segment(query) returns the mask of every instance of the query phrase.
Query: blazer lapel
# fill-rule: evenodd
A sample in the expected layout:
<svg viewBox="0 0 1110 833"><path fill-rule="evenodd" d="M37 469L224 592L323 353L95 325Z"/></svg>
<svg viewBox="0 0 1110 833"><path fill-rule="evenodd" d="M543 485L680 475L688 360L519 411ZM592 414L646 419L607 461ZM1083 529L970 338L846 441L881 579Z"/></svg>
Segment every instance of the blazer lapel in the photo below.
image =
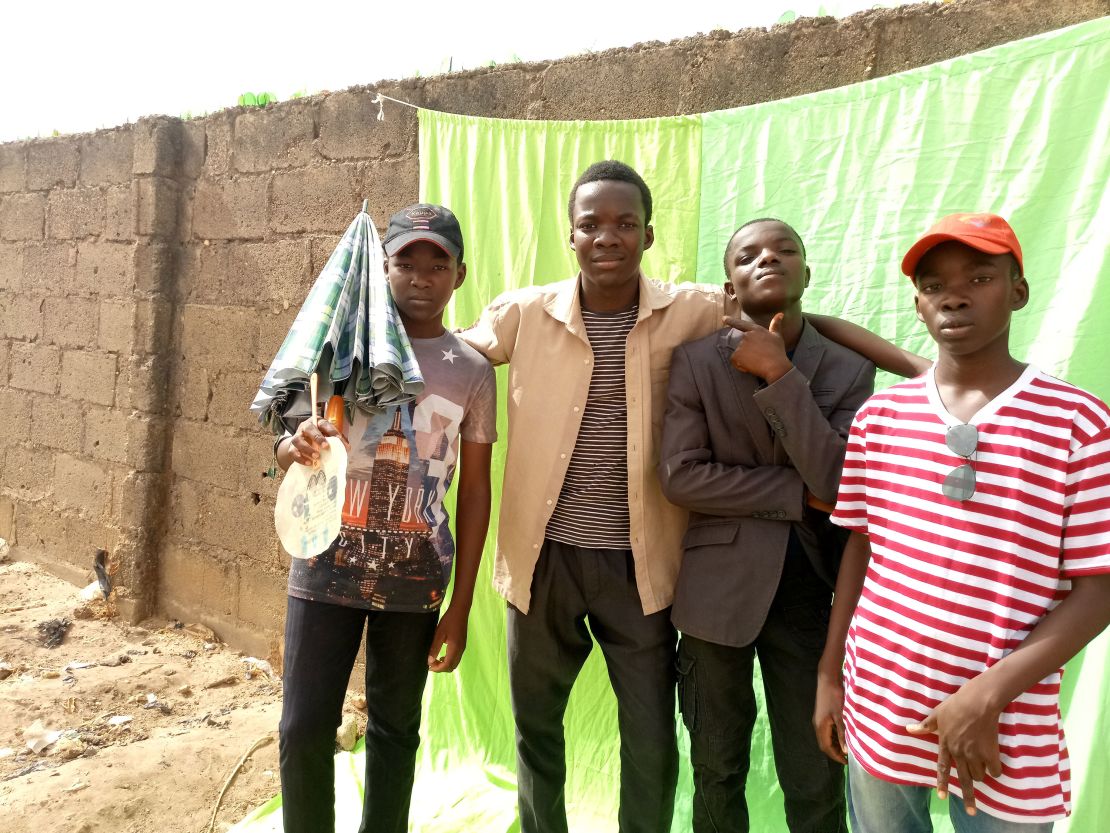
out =
<svg viewBox="0 0 1110 833"><path fill-rule="evenodd" d="M772 442L772 433L768 424L753 397L759 383L757 377L737 370L730 364L730 358L739 341L739 333L731 328L722 331L718 341L718 350L722 363L722 369L736 398L738 412L742 413L758 457L765 464L769 464L773 461L774 449Z"/></svg>

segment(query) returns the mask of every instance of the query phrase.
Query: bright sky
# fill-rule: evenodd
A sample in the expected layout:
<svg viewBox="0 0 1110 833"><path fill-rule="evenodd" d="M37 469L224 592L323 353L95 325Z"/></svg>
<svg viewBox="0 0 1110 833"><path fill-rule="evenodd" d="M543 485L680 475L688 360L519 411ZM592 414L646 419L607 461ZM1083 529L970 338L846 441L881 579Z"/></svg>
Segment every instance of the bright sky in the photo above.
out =
<svg viewBox="0 0 1110 833"><path fill-rule="evenodd" d="M872 6L899 4L869 0L676 0L611 4L585 0L560 4L497 0L360 0L317 0L310 2L239 0L82 0L9 0L0 14L5 35L0 57L0 78L4 79L5 100L0 111L0 141L87 131L122 124L150 114L197 115L233 106L243 92L272 92L282 101L298 91L312 93L395 79L507 62L545 60L654 40L664 41L708 31L774 25L787 11L803 17L831 13L841 17Z"/></svg>

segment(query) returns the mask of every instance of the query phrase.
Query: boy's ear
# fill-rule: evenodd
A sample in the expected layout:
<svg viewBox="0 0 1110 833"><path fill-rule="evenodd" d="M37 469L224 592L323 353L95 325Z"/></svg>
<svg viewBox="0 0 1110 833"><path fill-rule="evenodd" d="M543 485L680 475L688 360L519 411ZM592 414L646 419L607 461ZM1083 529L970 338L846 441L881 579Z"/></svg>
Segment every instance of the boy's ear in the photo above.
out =
<svg viewBox="0 0 1110 833"><path fill-rule="evenodd" d="M454 285L454 289L458 289L465 281L467 270L465 263L459 262L457 269L457 276Z"/></svg>
<svg viewBox="0 0 1110 833"><path fill-rule="evenodd" d="M725 294L730 297L735 297L735 289L730 279L726 278L723 284Z"/></svg>
<svg viewBox="0 0 1110 833"><path fill-rule="evenodd" d="M654 231L653 226L649 224L645 227L644 248L645 250L650 248L654 241Z"/></svg>
<svg viewBox="0 0 1110 833"><path fill-rule="evenodd" d="M811 278L811 268L807 265L805 269L805 277L804 288L808 288Z"/></svg>
<svg viewBox="0 0 1110 833"><path fill-rule="evenodd" d="M575 250L574 235L574 231L573 227L569 233L569 240L570 248L573 252Z"/></svg>
<svg viewBox="0 0 1110 833"><path fill-rule="evenodd" d="M921 313L920 309L919 300L919 296L915 288L914 297L914 305L916 318L924 324L924 319Z"/></svg>
<svg viewBox="0 0 1110 833"><path fill-rule="evenodd" d="M1012 282L1011 293L1011 311L1017 311L1023 308L1027 305L1029 299L1030 291L1028 284L1024 276L1023 276Z"/></svg>

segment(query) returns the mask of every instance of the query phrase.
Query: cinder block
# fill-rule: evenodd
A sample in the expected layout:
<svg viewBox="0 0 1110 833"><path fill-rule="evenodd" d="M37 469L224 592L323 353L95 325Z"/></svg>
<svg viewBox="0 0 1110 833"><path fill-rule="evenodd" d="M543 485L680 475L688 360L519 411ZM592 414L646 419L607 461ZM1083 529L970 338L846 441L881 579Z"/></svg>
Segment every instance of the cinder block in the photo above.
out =
<svg viewBox="0 0 1110 833"><path fill-rule="evenodd" d="M0 387L0 413L26 415L32 407L33 399L32 394L21 390ZM0 432L0 446L14 445L30 438L30 421L25 418L19 419L14 418L9 421L5 431Z"/></svg>
<svg viewBox="0 0 1110 833"><path fill-rule="evenodd" d="M49 195L47 205L46 233L49 238L62 240L79 239L99 235L105 227L105 194L99 187L82 187L72 189L51 191Z"/></svg>
<svg viewBox="0 0 1110 833"><path fill-rule="evenodd" d="M124 362L121 357L121 365L116 387L116 407L133 409L144 413L159 414L164 412L166 405L166 393L169 376L166 370L166 357L157 354L146 356L132 356Z"/></svg>
<svg viewBox="0 0 1110 833"><path fill-rule="evenodd" d="M94 300L80 298L50 297L44 300L44 335L48 342L64 347L90 348L96 346L100 303Z"/></svg>
<svg viewBox="0 0 1110 833"><path fill-rule="evenodd" d="M133 240L135 235L135 206L137 195L137 189L133 183L105 188L105 224L103 237L108 240L127 241Z"/></svg>
<svg viewBox="0 0 1110 833"><path fill-rule="evenodd" d="M589 112L591 119L619 119L640 118L678 112L680 91L686 67L684 55L678 51L668 51L660 48L647 51L606 52L604 56L590 55L551 64L542 75L542 106L530 114L533 118L556 119L576 119ZM605 83L582 84L585 77L605 78Z"/></svg>
<svg viewBox="0 0 1110 833"><path fill-rule="evenodd" d="M80 160L80 183L88 185L118 185L130 182L132 174L133 150L133 134L130 125L112 130L104 130L87 136L82 139L79 146Z"/></svg>
<svg viewBox="0 0 1110 833"><path fill-rule="evenodd" d="M256 564L240 564L239 575L238 598L239 602L238 617L241 622L262 628L272 633L277 633L284 613L287 595L288 578L285 573Z"/></svg>
<svg viewBox="0 0 1110 833"><path fill-rule="evenodd" d="M176 387L177 398L176 403L177 412L183 417L190 420L202 421L206 419L210 392L209 394L208 372L202 367L190 363L183 366L180 372L180 379Z"/></svg>
<svg viewBox="0 0 1110 833"><path fill-rule="evenodd" d="M83 444L79 449L85 456L93 459L113 462L122 464L128 461L128 415L126 411L103 407L90 406L85 416L85 428Z"/></svg>
<svg viewBox="0 0 1110 833"><path fill-rule="evenodd" d="M36 444L68 452L81 452L84 420L80 403L75 403L50 395L38 395L33 398L31 417L31 434Z"/></svg>
<svg viewBox="0 0 1110 833"><path fill-rule="evenodd" d="M136 181L136 206L135 227L137 234L164 239L176 239L179 210L180 187L172 180L166 178L150 176Z"/></svg>
<svg viewBox="0 0 1110 833"><path fill-rule="evenodd" d="M46 196L40 193L33 194L11 194L0 198L0 239L12 241L25 240L41 240L44 235Z"/></svg>
<svg viewBox="0 0 1110 833"><path fill-rule="evenodd" d="M18 291L22 285L23 257L24 244L0 244L0 291Z"/></svg>
<svg viewBox="0 0 1110 833"><path fill-rule="evenodd" d="M371 163L365 167L363 191L368 196L370 216L380 223L387 223L390 215L400 209L419 200L419 160L415 153L408 156Z"/></svg>
<svg viewBox="0 0 1110 833"><path fill-rule="evenodd" d="M75 139L67 138L34 141L28 144L27 183L30 190L46 190L59 187L70 188L76 183L79 161L77 145Z"/></svg>
<svg viewBox="0 0 1110 833"><path fill-rule="evenodd" d="M157 240L145 240L135 246L133 252L134 291L146 294L162 293L172 298L176 291L176 260L175 247L165 242Z"/></svg>
<svg viewBox="0 0 1110 833"><path fill-rule="evenodd" d="M181 542L191 541L197 538L202 516L205 510L204 497L210 490L209 485L172 475L166 507L168 523L167 535L170 540Z"/></svg>
<svg viewBox="0 0 1110 833"><path fill-rule="evenodd" d="M9 383L11 387L36 392L54 394L58 388L61 360L61 351L56 347L38 344L17 342L12 344L11 350Z"/></svg>
<svg viewBox="0 0 1110 833"><path fill-rule="evenodd" d="M192 619L203 619L205 614L229 617L236 615L239 565L234 557L226 553L219 557L218 551L194 546L171 543L163 549L159 559L159 572L160 602L168 611L179 610L179 615Z"/></svg>
<svg viewBox="0 0 1110 833"><path fill-rule="evenodd" d="M158 473L142 472L130 472L123 476L118 475L114 478L111 515L114 521L122 526L138 529L146 528L159 522L157 517L162 500L162 494L164 475Z"/></svg>
<svg viewBox="0 0 1110 833"><path fill-rule="evenodd" d="M6 339L0 339L0 389L7 386L8 379L10 372L10 342Z"/></svg>
<svg viewBox="0 0 1110 833"><path fill-rule="evenodd" d="M62 354L60 384L61 395L72 399L104 405L113 405L117 370L117 357L110 353L91 351L67 350Z"/></svg>
<svg viewBox="0 0 1110 833"><path fill-rule="evenodd" d="M182 354L189 360L210 369L244 370L252 367L257 333L257 323L256 314L253 310L235 307L218 307L189 304L184 308L183 319Z"/></svg>
<svg viewBox="0 0 1110 833"><path fill-rule="evenodd" d="M213 546L222 547L252 558L268 558L277 542L272 506L262 501L255 503L252 494L236 494L213 488L204 498L205 505L200 528L200 536L203 541Z"/></svg>
<svg viewBox="0 0 1110 833"><path fill-rule="evenodd" d="M130 354L133 342L133 330L135 314L135 304L129 301L115 300L106 300L99 303L99 319L96 343L101 350Z"/></svg>
<svg viewBox="0 0 1110 833"><path fill-rule="evenodd" d="M216 177L226 173L230 170L233 126L235 111L226 110L206 117L203 121L205 128L205 151L203 173L210 177Z"/></svg>
<svg viewBox="0 0 1110 833"><path fill-rule="evenodd" d="M335 160L376 159L405 152L417 133L416 110L386 102L389 111L385 120L378 121L379 106L373 103L374 93L364 88L328 94L320 105L319 150L325 157Z"/></svg>
<svg viewBox="0 0 1110 833"><path fill-rule="evenodd" d="M0 298L0 337L31 341L38 339L43 332L43 309L46 299L39 296L11 295L4 293Z"/></svg>
<svg viewBox="0 0 1110 833"><path fill-rule="evenodd" d="M211 423L202 423L179 420L175 424L173 440L172 469L175 475L199 481L226 489L238 490L238 474L241 467L245 449L242 439L222 428Z"/></svg>
<svg viewBox="0 0 1110 833"><path fill-rule="evenodd" d="M255 419L253 428L244 440L245 447L244 464L241 471L240 482L240 491L253 495L257 494L262 500L274 502L281 479L280 469L274 477L268 476L270 466L274 463L273 444L276 437L267 430L262 428Z"/></svg>
<svg viewBox="0 0 1110 833"><path fill-rule="evenodd" d="M160 351L170 342L172 334L172 305L164 298L156 296L152 298L140 300L135 303L135 313L133 324L134 349L140 353L155 353Z"/></svg>
<svg viewBox="0 0 1110 833"><path fill-rule="evenodd" d="M22 285L24 290L39 295L57 295L70 291L75 285L75 278L77 259L77 247L71 243L46 242L42 244L28 244L23 251Z"/></svg>
<svg viewBox="0 0 1110 833"><path fill-rule="evenodd" d="M15 537L20 546L35 550L41 553L54 553L62 548L64 540L64 522L58 515L52 506L44 503L35 504L21 500L17 506L15 519L16 533Z"/></svg>
<svg viewBox="0 0 1110 833"><path fill-rule="evenodd" d="M212 393L208 409L209 423L236 428L253 429L258 425L256 416L248 409L261 383L263 376L261 372L253 370L248 372L237 372L227 371L219 373L212 381L211 386Z"/></svg>
<svg viewBox="0 0 1110 833"><path fill-rule="evenodd" d="M234 121L233 159L236 170L243 172L259 172L277 169L303 166L310 163L315 155L313 144L315 129L314 105L309 102L292 102L261 110L252 110L240 113Z"/></svg>
<svg viewBox="0 0 1110 833"><path fill-rule="evenodd" d="M225 292L229 287L228 267L229 261L229 244L221 241L194 241L186 245L180 257L180 267L177 283L180 298L193 303L208 304L233 303L241 299L225 297Z"/></svg>
<svg viewBox="0 0 1110 833"><path fill-rule="evenodd" d="M3 468L0 472L0 483L15 497L23 501L41 501L53 493L55 452L45 447L13 446L6 449Z"/></svg>
<svg viewBox="0 0 1110 833"><path fill-rule="evenodd" d="M159 116L140 119L133 128L134 140L132 173L139 175L155 175L165 177L172 177L177 175L181 152L181 124L180 120Z"/></svg>
<svg viewBox="0 0 1110 833"><path fill-rule="evenodd" d="M125 243L88 241L79 244L77 252L77 266L75 272L73 290L83 294L96 295L102 298L126 298L131 296L135 286L133 266L135 254L134 245Z"/></svg>
<svg viewBox="0 0 1110 833"><path fill-rule="evenodd" d="M184 123L182 127L182 154L180 176L186 179L194 180L200 176L204 165L206 153L206 119L194 119Z"/></svg>
<svg viewBox="0 0 1110 833"><path fill-rule="evenodd" d="M134 470L152 472L164 472L167 466L166 454L167 440L167 422L164 417L157 415L131 414L127 421L127 462Z"/></svg>
<svg viewBox="0 0 1110 833"><path fill-rule="evenodd" d="M195 238L212 239L247 239L264 237L267 233L267 219L268 215L267 194L269 175L239 177L228 180L202 179L198 181L193 202L192 223L192 233Z"/></svg>
<svg viewBox="0 0 1110 833"><path fill-rule="evenodd" d="M78 568L91 571L97 549L104 549L116 558L121 556L118 531L103 521L91 520L71 513L65 517L63 531L63 545L61 552L67 562ZM117 582L122 578L125 571L121 570L116 576Z"/></svg>
<svg viewBox="0 0 1110 833"><path fill-rule="evenodd" d="M363 185L358 166L350 163L311 167L273 175L270 228L279 233L298 233L318 231L343 233L359 211L363 197Z"/></svg>
<svg viewBox="0 0 1110 833"><path fill-rule="evenodd" d="M26 189L27 147L25 143L0 144L0 193L17 192Z"/></svg>
<svg viewBox="0 0 1110 833"><path fill-rule="evenodd" d="M278 350L288 335L300 306L299 302L288 310L277 313L260 312L258 316L258 348L255 360L255 367L264 371L268 368L273 361Z"/></svg>
<svg viewBox="0 0 1110 833"><path fill-rule="evenodd" d="M225 297L238 303L262 305L268 302L281 308L300 307L314 281L309 275L309 248L303 240L281 240L264 243L241 243L232 247L228 270L230 279Z"/></svg>
<svg viewBox="0 0 1110 833"><path fill-rule="evenodd" d="M54 495L57 502L63 506L84 511L94 518L104 518L110 508L111 496L111 471L102 464L90 461L68 454L59 454L55 456L54 469Z"/></svg>
<svg viewBox="0 0 1110 833"><path fill-rule="evenodd" d="M342 235L315 235L311 238L311 255L310 278L313 283L322 272L332 254L342 238Z"/></svg>

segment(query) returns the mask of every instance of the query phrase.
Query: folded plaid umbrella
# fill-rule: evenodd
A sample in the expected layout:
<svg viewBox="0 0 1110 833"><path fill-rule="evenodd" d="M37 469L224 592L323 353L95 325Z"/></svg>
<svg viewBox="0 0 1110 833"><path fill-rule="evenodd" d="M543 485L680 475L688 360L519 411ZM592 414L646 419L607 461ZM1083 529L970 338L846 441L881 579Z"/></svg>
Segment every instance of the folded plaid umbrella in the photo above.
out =
<svg viewBox="0 0 1110 833"><path fill-rule="evenodd" d="M412 348L393 301L384 271L381 241L364 203L314 284L275 357L250 408L263 424L279 435L310 413L308 379L313 372L319 373L321 401L326 402L334 392L340 392L350 404L371 411L414 399L423 389L424 384Z"/></svg>

